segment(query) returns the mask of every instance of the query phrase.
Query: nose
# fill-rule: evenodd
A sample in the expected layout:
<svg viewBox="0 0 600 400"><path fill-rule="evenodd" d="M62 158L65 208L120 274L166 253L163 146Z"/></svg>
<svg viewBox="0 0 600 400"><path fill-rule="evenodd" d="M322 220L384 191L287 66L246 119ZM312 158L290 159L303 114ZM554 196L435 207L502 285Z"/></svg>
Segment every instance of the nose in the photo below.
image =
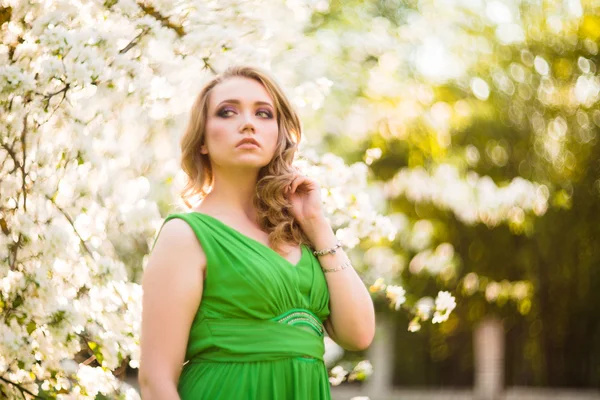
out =
<svg viewBox="0 0 600 400"><path fill-rule="evenodd" d="M255 128L252 121L252 117L246 113L244 113L243 119L239 130L241 134L242 133L248 132L255 133Z"/></svg>

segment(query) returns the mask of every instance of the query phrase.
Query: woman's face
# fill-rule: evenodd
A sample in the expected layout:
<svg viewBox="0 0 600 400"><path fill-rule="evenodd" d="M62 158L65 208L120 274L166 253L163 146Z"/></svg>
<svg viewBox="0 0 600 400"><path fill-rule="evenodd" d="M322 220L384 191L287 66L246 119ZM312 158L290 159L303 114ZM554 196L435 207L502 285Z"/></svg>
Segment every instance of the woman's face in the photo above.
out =
<svg viewBox="0 0 600 400"><path fill-rule="evenodd" d="M201 148L201 153L209 155L213 169L243 167L258 169L265 166L271 161L276 148L278 136L278 127L275 107L272 99L261 83L252 79L241 77L233 77L215 86L209 95L204 144Z"/></svg>

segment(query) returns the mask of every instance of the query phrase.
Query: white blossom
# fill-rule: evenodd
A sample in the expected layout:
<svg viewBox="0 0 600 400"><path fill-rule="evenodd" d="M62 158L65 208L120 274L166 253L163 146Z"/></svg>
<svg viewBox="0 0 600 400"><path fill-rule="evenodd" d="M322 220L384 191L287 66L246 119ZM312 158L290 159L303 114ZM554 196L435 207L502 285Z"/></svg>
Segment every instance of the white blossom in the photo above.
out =
<svg viewBox="0 0 600 400"><path fill-rule="evenodd" d="M330 374L329 381L333 386L337 386L342 383L348 374L348 371L343 368L342 366L338 365L337 365L330 370Z"/></svg>
<svg viewBox="0 0 600 400"><path fill-rule="evenodd" d="M325 348L325 352L323 358L324 358L324 362L327 367L331 367L333 365L343 357L344 353L344 349L336 343L329 337L325 337L324 340Z"/></svg>
<svg viewBox="0 0 600 400"><path fill-rule="evenodd" d="M445 291L440 291L437 296L435 300L435 311L432 320L433 323L439 323L447 320L452 310L456 307L456 303L455 299L449 292Z"/></svg>
<svg viewBox="0 0 600 400"><path fill-rule="evenodd" d="M400 286L394 285L388 285L385 290L386 290L386 297L389 299L395 310L398 310L401 306L406 300L405 296L406 292L404 288Z"/></svg>
<svg viewBox="0 0 600 400"><path fill-rule="evenodd" d="M544 186L531 182L519 177L515 178L507 185L499 187L488 177L480 177L472 171L462 177L457 168L448 164L442 164L437 167L431 175L424 168L402 169L386 186L387 197L396 197L402 195L415 202L431 202L443 209L449 209L462 221L467 224L483 223L489 226L495 226L506 221L518 224L523 223L523 213L530 212L537 216L543 215L548 208L548 193Z"/></svg>
<svg viewBox="0 0 600 400"><path fill-rule="evenodd" d="M419 299L415 305L415 313L421 320L425 321L429 319L434 309L434 300L430 297L424 297Z"/></svg>
<svg viewBox="0 0 600 400"><path fill-rule="evenodd" d="M421 329L421 325L417 316L413 320L411 320L408 326L408 331L413 333L416 332L417 332Z"/></svg>
<svg viewBox="0 0 600 400"><path fill-rule="evenodd" d="M363 360L358 362L350 373L348 377L348 381L354 381L356 380L363 381L369 378L373 373L373 367L369 360Z"/></svg>

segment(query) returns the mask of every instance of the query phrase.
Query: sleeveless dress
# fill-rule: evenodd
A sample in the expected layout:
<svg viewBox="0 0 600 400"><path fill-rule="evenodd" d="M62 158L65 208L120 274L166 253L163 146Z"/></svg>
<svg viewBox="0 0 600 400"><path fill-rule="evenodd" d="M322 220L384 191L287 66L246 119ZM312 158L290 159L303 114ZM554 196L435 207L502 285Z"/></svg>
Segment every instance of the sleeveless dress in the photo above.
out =
<svg viewBox="0 0 600 400"><path fill-rule="evenodd" d="M192 227L207 258L207 262L202 299L190 329L186 352L186 360L178 384L178 392L182 400L255 400L331 400L328 373L323 361L324 347L324 330L322 322L329 316L329 291L319 263L308 247L303 245L301 259L295 266L267 246L245 235L215 218L198 212L169 214L164 222L174 218L182 219Z"/></svg>

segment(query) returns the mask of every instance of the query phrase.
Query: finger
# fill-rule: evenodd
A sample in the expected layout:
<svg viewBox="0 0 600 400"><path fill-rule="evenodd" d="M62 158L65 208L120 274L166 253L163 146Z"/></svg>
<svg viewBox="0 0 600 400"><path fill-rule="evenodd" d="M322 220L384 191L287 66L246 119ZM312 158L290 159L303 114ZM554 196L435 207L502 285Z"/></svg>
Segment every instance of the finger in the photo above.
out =
<svg viewBox="0 0 600 400"><path fill-rule="evenodd" d="M297 175L292 182L290 186L291 188L291 193L295 193L298 187L306 181L306 177L305 177L301 175Z"/></svg>
<svg viewBox="0 0 600 400"><path fill-rule="evenodd" d="M284 190L284 194L286 195L290 195L292 192L292 185L294 181L296 178L296 176L294 176L288 185L285 186Z"/></svg>

